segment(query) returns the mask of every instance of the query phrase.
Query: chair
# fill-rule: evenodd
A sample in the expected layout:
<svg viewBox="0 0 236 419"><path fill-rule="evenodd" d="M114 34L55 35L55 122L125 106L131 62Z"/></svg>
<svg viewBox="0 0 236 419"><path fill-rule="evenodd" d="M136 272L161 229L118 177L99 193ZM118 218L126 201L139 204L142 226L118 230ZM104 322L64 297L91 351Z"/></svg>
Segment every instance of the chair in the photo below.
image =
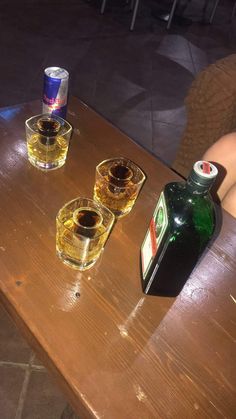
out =
<svg viewBox="0 0 236 419"><path fill-rule="evenodd" d="M174 0L172 6L169 16L169 18L167 24L167 29L170 29L171 24L174 16L174 12L175 12L178 1L179 0ZM221 0L215 0L213 6L213 7L210 14L209 23L211 24L215 15L217 7L220 1ZM232 20L236 12L236 1L235 1L231 17ZM209 0L206 0L206 3L209 3Z"/></svg>
<svg viewBox="0 0 236 419"><path fill-rule="evenodd" d="M175 12L178 1L179 0L174 0L172 6L171 10L170 11L169 17L167 23L167 30L169 30L172 22L172 20L174 16L174 12Z"/></svg>
<svg viewBox="0 0 236 419"><path fill-rule="evenodd" d="M139 4L139 0L132 0L131 3L131 10L133 10L131 21L130 28L131 31L133 31L136 19L136 17L138 9ZM107 0L102 0L102 2L100 12L102 14L104 14L105 9ZM130 0L127 0L127 4L129 1Z"/></svg>
<svg viewBox="0 0 236 419"><path fill-rule="evenodd" d="M131 3L131 10L133 10L131 21L130 30L133 31L136 19L138 9L140 0L132 0ZM174 0L172 5L167 23L167 29L169 29L170 28L176 7L179 0ZM102 2L100 12L102 14L104 14L105 9L107 0L102 0Z"/></svg>
<svg viewBox="0 0 236 419"><path fill-rule="evenodd" d="M136 19L138 9L140 0L131 0L131 10L133 10L130 27L130 31L133 31ZM173 0L173 1L167 22L167 30L169 30L171 26L175 11L178 4L179 0ZM218 4L219 4L220 0L215 0L210 16L209 21L210 25L211 24L214 18ZM105 9L107 0L102 0L102 2L100 12L102 14L104 14ZM235 14L236 10L236 0L233 9L231 18L233 18ZM127 0L128 4L129 0ZM187 2L192 1L190 0ZM205 0L208 1L209 3L209 0Z"/></svg>
<svg viewBox="0 0 236 419"><path fill-rule="evenodd" d="M178 150L177 155L172 167L182 176L187 177L195 161L199 160L207 149L222 136L236 130L236 53L223 59L219 60L205 69L197 76L190 89L185 102L187 114L187 122L183 136Z"/></svg>
<svg viewBox="0 0 236 419"><path fill-rule="evenodd" d="M220 0L215 0L215 3L213 7L209 21L209 23L212 23L214 17L216 12L216 10ZM231 20L233 19L236 11L236 2L235 0L231 16Z"/></svg>
<svg viewBox="0 0 236 419"><path fill-rule="evenodd" d="M235 1L232 12L231 19L233 19L235 15L236 11L236 1Z"/></svg>
<svg viewBox="0 0 236 419"><path fill-rule="evenodd" d="M220 0L215 0L215 2L210 16L209 21L210 25L212 23L216 10Z"/></svg>

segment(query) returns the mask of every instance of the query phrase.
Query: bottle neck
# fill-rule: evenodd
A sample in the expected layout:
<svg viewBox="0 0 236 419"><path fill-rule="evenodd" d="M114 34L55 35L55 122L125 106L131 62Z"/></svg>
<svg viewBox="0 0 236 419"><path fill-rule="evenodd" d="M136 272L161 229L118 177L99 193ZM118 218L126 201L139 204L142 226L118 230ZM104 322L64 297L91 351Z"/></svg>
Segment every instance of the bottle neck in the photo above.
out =
<svg viewBox="0 0 236 419"><path fill-rule="evenodd" d="M202 196L207 195L218 173L217 168L212 163L205 161L197 161L194 165L187 179L186 184L186 189L192 194L198 196Z"/></svg>
<svg viewBox="0 0 236 419"><path fill-rule="evenodd" d="M207 195L211 187L213 182L207 185L205 183L205 185L201 183L200 179L197 179L195 175L194 180L193 178L190 173L190 175L187 179L186 184L186 188L191 194L201 196Z"/></svg>

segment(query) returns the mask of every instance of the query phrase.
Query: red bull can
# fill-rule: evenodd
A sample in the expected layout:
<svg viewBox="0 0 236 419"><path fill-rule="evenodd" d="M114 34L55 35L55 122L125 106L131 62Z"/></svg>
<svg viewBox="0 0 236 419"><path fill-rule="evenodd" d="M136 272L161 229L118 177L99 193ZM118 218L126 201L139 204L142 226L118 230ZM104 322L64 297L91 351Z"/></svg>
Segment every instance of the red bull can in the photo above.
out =
<svg viewBox="0 0 236 419"><path fill-rule="evenodd" d="M56 67L49 67L44 70L44 79L43 102L43 113L47 113L57 115L65 119L66 117L68 90L69 75L68 71L62 68Z"/></svg>

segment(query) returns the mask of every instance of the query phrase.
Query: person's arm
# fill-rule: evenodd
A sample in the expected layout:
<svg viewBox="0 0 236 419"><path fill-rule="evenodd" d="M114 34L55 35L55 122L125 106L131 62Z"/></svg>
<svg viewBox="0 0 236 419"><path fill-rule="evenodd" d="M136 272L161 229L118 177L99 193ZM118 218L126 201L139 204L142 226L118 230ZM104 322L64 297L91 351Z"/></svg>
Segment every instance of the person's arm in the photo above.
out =
<svg viewBox="0 0 236 419"><path fill-rule="evenodd" d="M222 201L227 193L230 189L236 182L236 132L234 133L228 134L224 136L211 146L205 153L202 160L206 160L210 161L215 162L224 167L226 174L217 192L221 201Z"/></svg>
<svg viewBox="0 0 236 419"><path fill-rule="evenodd" d="M211 146L205 153L202 160L206 160L217 163L222 167L225 172L222 182L217 190L217 194L221 202L222 207L232 215L236 218L236 132L224 136Z"/></svg>

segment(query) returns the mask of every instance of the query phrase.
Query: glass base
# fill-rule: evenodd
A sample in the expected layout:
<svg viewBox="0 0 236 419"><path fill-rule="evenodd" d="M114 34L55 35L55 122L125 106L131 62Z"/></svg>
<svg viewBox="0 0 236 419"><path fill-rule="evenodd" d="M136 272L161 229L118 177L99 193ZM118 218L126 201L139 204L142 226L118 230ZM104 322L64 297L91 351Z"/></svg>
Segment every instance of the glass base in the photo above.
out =
<svg viewBox="0 0 236 419"><path fill-rule="evenodd" d="M111 208L111 210L115 216L115 217L120 219L129 214L132 208L128 208L125 212L118 211L114 210L114 212Z"/></svg>
<svg viewBox="0 0 236 419"><path fill-rule="evenodd" d="M97 258L86 263L80 263L77 261L73 259L72 259L62 252L57 249L56 251L57 255L62 262L68 266L76 270L83 271L90 269L96 262L99 259Z"/></svg>
<svg viewBox="0 0 236 419"><path fill-rule="evenodd" d="M57 169L61 167L65 164L65 160L63 160L52 162L48 162L48 163L40 161L31 157L28 157L29 162L35 167L38 169L45 171L53 170Z"/></svg>
<svg viewBox="0 0 236 419"><path fill-rule="evenodd" d="M114 214L116 218L121 218L129 214L130 211L132 210L133 206L132 207L128 207L125 211L121 211L113 209L108 206L107 206L106 202L102 202L97 196L98 195L94 194L93 198L95 202L96 202L105 206Z"/></svg>

